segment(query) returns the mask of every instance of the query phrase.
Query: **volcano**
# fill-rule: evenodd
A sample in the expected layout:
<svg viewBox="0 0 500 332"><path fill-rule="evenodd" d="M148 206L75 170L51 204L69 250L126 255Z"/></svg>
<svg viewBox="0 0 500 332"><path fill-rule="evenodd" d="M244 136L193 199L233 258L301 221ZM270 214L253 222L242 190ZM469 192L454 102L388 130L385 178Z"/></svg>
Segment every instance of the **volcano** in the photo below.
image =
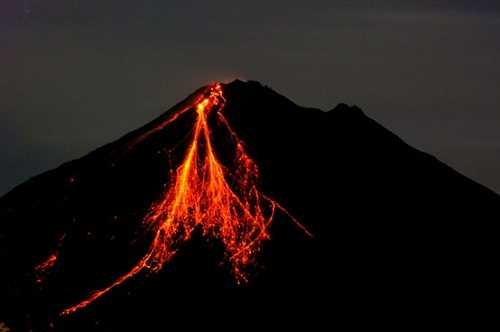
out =
<svg viewBox="0 0 500 332"><path fill-rule="evenodd" d="M200 88L152 122L89 154L29 180L0 199L0 256L2 260L0 320L20 331L134 331L133 324L158 324L163 312L174 312L185 297L216 297L214 292L233 288L329 294L337 301L374 296L415 302L426 298L463 296L479 286L479 281L489 276L493 249L492 230L500 214L500 196L460 174L433 157L412 147L365 115L359 108L342 104L329 111L301 107L258 82L237 80L228 84L216 84Z"/></svg>

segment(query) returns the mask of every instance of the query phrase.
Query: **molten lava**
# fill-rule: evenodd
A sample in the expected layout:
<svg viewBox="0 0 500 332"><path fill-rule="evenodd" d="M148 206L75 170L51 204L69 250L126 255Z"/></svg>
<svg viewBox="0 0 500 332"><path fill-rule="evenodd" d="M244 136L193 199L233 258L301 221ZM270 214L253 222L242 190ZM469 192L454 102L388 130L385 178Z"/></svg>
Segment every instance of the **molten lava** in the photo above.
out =
<svg viewBox="0 0 500 332"><path fill-rule="evenodd" d="M41 284L44 280L45 276L48 272L50 270L53 268L58 258L58 253L56 250L54 253L50 254L48 258L35 267L36 276L36 282Z"/></svg>
<svg viewBox="0 0 500 332"><path fill-rule="evenodd" d="M46 277L56 264L59 257L59 251L63 244L67 234L63 233L59 238L57 245L57 249L53 250L47 258L35 267L35 273L36 279L34 280L38 283L43 283Z"/></svg>
<svg viewBox="0 0 500 332"><path fill-rule="evenodd" d="M262 246L263 241L270 238L269 227L277 210L287 214L297 225L310 235L305 228L277 203L260 192L257 187L258 167L248 155L244 146L221 112L226 103L221 84L207 87L205 92L196 98L196 104L181 109L169 119L141 137L140 140L176 120L180 114L191 110L196 112L196 119L193 128L190 141L181 164L172 174L170 184L160 200L152 206L144 222L153 233L151 244L142 259L128 272L121 276L108 286L91 293L89 297L79 303L64 310L61 314L66 315L85 307L114 288L143 270L158 271L175 255L178 245L183 242L189 240L194 230L199 229L204 236L221 241L237 282L241 283L247 280L245 267L252 263ZM223 128L226 128L233 140L235 160L231 168L227 168L221 164L214 149L208 119L211 114L216 116Z"/></svg>

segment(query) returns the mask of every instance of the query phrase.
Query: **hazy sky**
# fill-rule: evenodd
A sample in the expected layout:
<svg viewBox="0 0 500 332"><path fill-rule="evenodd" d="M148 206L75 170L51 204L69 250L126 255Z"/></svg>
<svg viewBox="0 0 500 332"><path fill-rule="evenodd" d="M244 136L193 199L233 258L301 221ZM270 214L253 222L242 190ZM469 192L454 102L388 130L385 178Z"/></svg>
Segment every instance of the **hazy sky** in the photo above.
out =
<svg viewBox="0 0 500 332"><path fill-rule="evenodd" d="M380 122L414 146L433 154L466 175L500 193L500 1L463 0L447 1L405 0L292 1L62 0L1 0L0 10L0 195L29 177L84 154L147 122L200 86L212 81L225 81L237 78L259 80L302 105L329 110L340 102L359 105L371 117Z"/></svg>

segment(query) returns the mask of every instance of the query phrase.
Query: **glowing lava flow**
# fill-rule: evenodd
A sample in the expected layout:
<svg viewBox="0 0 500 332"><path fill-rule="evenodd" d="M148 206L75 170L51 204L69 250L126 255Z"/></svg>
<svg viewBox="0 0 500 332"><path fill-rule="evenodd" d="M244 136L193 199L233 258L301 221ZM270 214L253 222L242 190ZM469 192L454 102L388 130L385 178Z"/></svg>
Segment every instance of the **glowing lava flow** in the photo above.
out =
<svg viewBox="0 0 500 332"><path fill-rule="evenodd" d="M262 241L269 238L268 228L272 221L276 210L280 210L290 216L295 223L310 235L306 230L277 203L261 193L257 190L258 167L247 154L243 145L220 111L224 108L225 102L221 85L217 84L207 88L206 97L192 107L197 113L196 123L193 128L192 138L182 162L173 175L173 178L162 199L153 206L144 221L154 233L152 243L143 258L127 273L120 277L107 287L93 292L88 298L77 304L64 310L61 314L66 315L83 308L125 281L146 269L154 272L158 271L175 255L178 244L188 240L195 229L200 229L204 236L221 241L224 247L237 282L246 282L245 266L253 262L256 254L261 249ZM216 111L221 124L230 132L235 144L235 160L231 173L222 165L215 153L208 121L208 115ZM179 114L174 114L168 124L177 118Z"/></svg>
<svg viewBox="0 0 500 332"><path fill-rule="evenodd" d="M41 284L44 280L45 275L49 272L48 271L52 269L57 261L58 257L58 253L56 250L54 253L50 254L48 258L35 267L36 277L36 282Z"/></svg>
<svg viewBox="0 0 500 332"><path fill-rule="evenodd" d="M40 284L44 282L47 276L50 271L54 267L57 262L59 255L59 251L63 244L67 234L62 234L58 241L57 249L51 252L49 256L35 267L35 274L36 278L35 281Z"/></svg>

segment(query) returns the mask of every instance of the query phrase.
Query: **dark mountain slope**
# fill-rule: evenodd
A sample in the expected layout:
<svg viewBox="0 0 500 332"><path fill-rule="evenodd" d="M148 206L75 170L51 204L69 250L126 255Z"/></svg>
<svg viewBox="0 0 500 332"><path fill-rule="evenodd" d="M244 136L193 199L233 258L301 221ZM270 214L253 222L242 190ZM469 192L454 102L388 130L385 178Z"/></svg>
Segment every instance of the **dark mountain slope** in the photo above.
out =
<svg viewBox="0 0 500 332"><path fill-rule="evenodd" d="M376 297L382 300L392 299L405 304L468 296L485 286L480 281L489 278L494 243L492 230L500 215L500 196L461 175L431 156L413 148L369 118L359 108L340 105L328 112L303 108L256 82L235 81L223 87L227 103L223 112L259 166L262 190L282 204L314 234L314 239L308 237L285 216L278 214L272 229L272 240L267 243L247 288L293 291L295 295L312 292L337 302ZM218 243L208 243L197 234L159 274L150 276L140 275L73 316L65 319L55 319L61 309L82 299L90 290L103 287L129 268L143 255L150 240L141 227L142 220L151 203L159 198L169 177L169 169L175 168L183 149L171 149L185 145L194 117L193 112L184 114L175 124L156 131L145 139L137 139L195 97L197 92L150 124L86 156L29 180L0 199L0 258L5 268L1 275L0 295L9 306L0 310L9 324L23 331L30 324L41 330L54 320L56 329L67 331L129 331L136 322L158 324L161 314L190 294L196 297L218 289L236 287L227 268L220 265L224 255ZM34 283L33 268L59 247L59 258L42 287ZM214 125L213 140L222 162L227 159L227 136Z"/></svg>

